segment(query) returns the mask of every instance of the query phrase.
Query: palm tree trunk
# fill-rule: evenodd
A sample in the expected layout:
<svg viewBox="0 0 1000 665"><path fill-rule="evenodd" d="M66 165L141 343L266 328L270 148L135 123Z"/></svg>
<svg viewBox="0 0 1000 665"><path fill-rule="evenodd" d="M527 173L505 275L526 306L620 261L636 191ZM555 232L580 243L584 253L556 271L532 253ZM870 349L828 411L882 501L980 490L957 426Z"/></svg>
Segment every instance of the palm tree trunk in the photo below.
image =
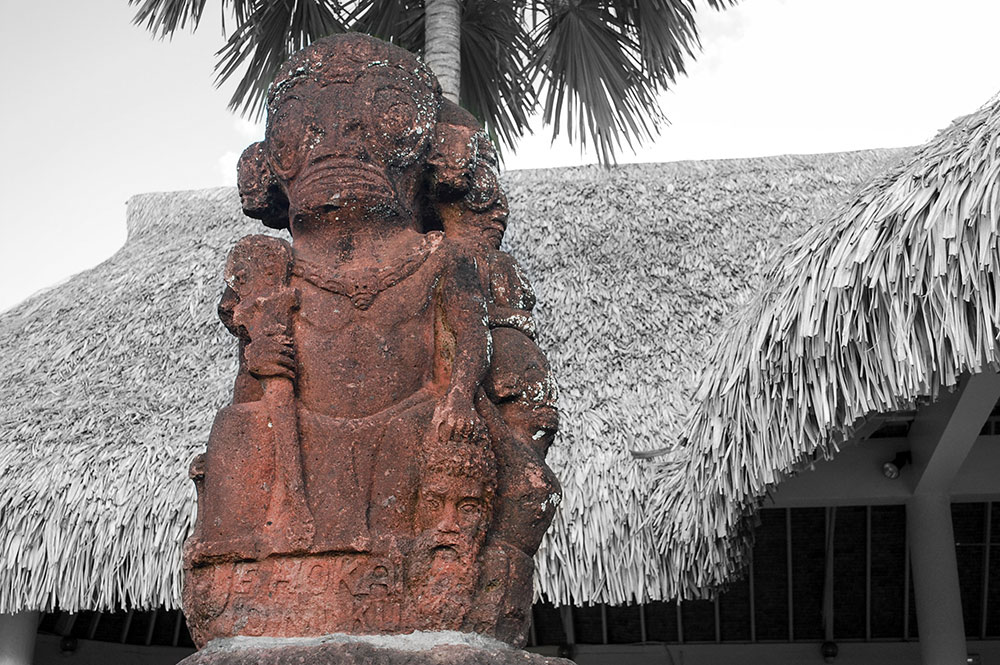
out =
<svg viewBox="0 0 1000 665"><path fill-rule="evenodd" d="M460 53L461 35L462 0L425 0L425 39L424 58L426 63L438 78L445 97L457 104L459 100L461 63Z"/></svg>

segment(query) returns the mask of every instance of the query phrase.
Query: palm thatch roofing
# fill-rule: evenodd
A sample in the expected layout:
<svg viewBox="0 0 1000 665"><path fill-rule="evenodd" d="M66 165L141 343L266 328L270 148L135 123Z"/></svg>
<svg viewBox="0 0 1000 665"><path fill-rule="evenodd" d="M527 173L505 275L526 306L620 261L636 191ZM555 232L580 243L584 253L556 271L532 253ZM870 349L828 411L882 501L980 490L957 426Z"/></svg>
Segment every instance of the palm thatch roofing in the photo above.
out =
<svg viewBox="0 0 1000 665"><path fill-rule="evenodd" d="M959 119L893 169L871 182L834 214L788 247L769 270L756 297L728 319L706 361L695 409L683 432L684 447L658 469L656 490L651 502L661 548L670 543L671 569L682 573L674 582L680 595L694 595L701 589L721 585L745 564L751 540L750 519L770 487L819 458L830 458L872 414L911 409L957 383L962 374L1000 369L1000 94L976 112Z"/></svg>
<svg viewBox="0 0 1000 665"><path fill-rule="evenodd" d="M723 315L751 293L764 256L790 237L794 237L899 154L891 150L854 153L652 165L515 172L505 176L514 216L506 243L535 282L541 345L550 356L561 390L564 428L549 457L564 486L565 502L537 558L539 591L553 603L622 602L666 597L676 576L645 518L653 464L632 457L632 449L656 449L675 441L692 403L695 373ZM234 189L140 195L129 201L127 245L106 262L0 315L0 381L5 402L0 425L0 613L59 606L63 610L180 605L181 543L190 530L196 503L186 471L190 458L204 447L215 411L228 402L236 366L234 342L215 316L224 258L237 237L265 229L242 215Z"/></svg>

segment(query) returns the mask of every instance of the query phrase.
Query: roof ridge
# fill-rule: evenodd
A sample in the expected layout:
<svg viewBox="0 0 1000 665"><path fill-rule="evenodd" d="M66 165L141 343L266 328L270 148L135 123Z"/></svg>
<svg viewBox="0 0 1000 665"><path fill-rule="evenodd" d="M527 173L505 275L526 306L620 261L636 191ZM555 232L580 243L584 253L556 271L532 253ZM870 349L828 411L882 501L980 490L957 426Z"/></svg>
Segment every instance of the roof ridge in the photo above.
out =
<svg viewBox="0 0 1000 665"><path fill-rule="evenodd" d="M196 200L224 203L238 196L237 188L233 186L211 188L140 193L129 197L126 204L126 224L128 241L153 229L165 228L165 222L176 215L175 209ZM210 224L214 221L224 221L225 217L204 218L201 223Z"/></svg>

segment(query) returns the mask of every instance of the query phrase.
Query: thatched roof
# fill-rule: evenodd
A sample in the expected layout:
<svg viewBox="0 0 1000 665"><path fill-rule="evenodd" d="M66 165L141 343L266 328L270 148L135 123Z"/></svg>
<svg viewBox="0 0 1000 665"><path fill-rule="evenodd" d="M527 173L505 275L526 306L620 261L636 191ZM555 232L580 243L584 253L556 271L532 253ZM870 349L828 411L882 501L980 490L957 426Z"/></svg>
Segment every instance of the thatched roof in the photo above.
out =
<svg viewBox="0 0 1000 665"><path fill-rule="evenodd" d="M918 400L933 399L941 389L955 385L962 374L1000 368L1000 95L978 111L957 121L903 162L867 186L836 213L793 244L775 262L757 296L729 320L708 357L695 411L683 434L685 448L660 469L653 504L661 547L670 542L674 570L685 571L675 582L680 593L720 584L741 567L749 548L749 519L770 487L818 457L831 457L871 415L913 408Z"/></svg>
<svg viewBox="0 0 1000 665"><path fill-rule="evenodd" d="M564 430L549 456L565 487L565 502L538 556L540 590L555 603L661 598L672 576L644 520L652 464L632 457L629 450L660 448L675 440L693 399L694 372L723 315L750 292L755 274L768 251L799 232L897 154L888 150L858 153L622 167L609 171L587 168L511 173L506 176L514 217L506 244L533 279L539 301L540 345L549 353L561 388ZM225 254L238 237L265 229L241 215L235 190L138 195L128 203L128 244L105 263L0 315L0 374L5 404L0 416L0 612L58 606L67 611L123 605L175 607L179 604L181 543L191 527L195 498L186 471L190 458L205 445L215 410L228 402L235 369L235 345L215 315Z"/></svg>

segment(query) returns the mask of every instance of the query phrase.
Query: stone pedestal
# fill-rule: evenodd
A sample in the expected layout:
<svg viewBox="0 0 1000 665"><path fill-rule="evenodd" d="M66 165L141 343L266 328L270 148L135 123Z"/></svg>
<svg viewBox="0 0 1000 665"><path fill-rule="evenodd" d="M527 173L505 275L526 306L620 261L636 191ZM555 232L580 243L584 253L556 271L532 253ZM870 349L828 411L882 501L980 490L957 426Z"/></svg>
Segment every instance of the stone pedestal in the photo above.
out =
<svg viewBox="0 0 1000 665"><path fill-rule="evenodd" d="M204 649L182 661L179 665L573 665L567 659L546 657L510 647L497 641L466 633L418 633L393 637L374 636L332 635L321 638L235 638L215 640Z"/></svg>

